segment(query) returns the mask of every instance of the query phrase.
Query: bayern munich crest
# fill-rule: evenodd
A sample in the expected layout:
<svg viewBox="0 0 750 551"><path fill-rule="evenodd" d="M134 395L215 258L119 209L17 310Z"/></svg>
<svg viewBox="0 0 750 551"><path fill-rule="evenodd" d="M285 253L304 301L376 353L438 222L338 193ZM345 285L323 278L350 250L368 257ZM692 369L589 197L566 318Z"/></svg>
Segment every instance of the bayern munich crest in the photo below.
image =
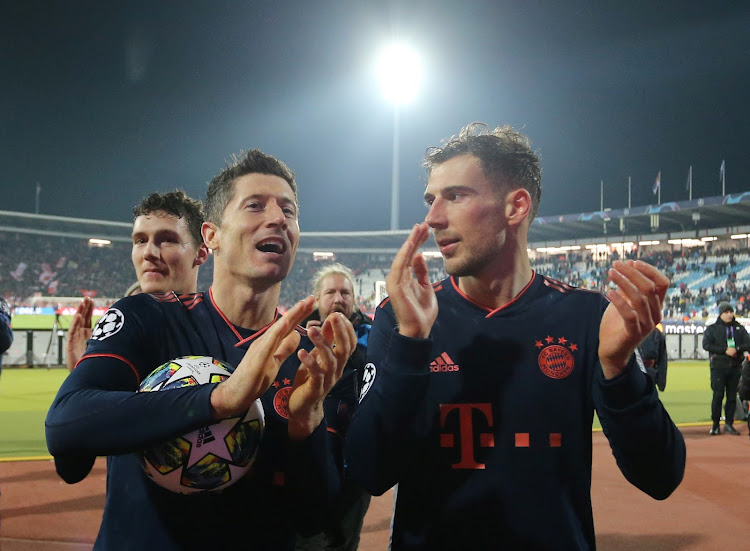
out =
<svg viewBox="0 0 750 551"><path fill-rule="evenodd" d="M578 350L577 345L568 341L565 337L556 338L548 335L546 338L535 341L535 347L539 349L538 364L541 371L547 376L554 379L563 379L570 375L574 367L575 363L572 352Z"/></svg>
<svg viewBox="0 0 750 551"><path fill-rule="evenodd" d="M274 393L273 404L274 409L278 415L285 419L289 419L290 416L289 411L289 398L293 389L291 379L285 378L280 381L275 381L272 386L278 390Z"/></svg>

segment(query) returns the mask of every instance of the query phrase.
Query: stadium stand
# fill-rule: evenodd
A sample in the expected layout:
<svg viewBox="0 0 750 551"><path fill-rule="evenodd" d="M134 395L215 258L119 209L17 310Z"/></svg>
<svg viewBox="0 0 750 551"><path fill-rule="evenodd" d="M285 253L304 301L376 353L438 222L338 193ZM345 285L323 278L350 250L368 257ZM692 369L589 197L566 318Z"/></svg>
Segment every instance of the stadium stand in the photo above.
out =
<svg viewBox="0 0 750 551"><path fill-rule="evenodd" d="M652 263L667 274L672 282L664 308L665 320L686 326L674 330L681 333L702 333L703 322L714 320L718 301L732 301L740 318L750 310L750 191L739 194L638 208L536 218L530 229L530 253L535 271L575 286L607 292L607 270L617 258L638 258ZM120 298L135 277L130 256L130 223L0 211L0 293L13 307L37 305L43 296L54 307L56 297L96 296L98 305L105 305ZM353 232L302 232L296 263L282 286L281 308L287 307L311 292L310 279L322 262L338 261L352 267L356 277L355 290L361 310L372 313L379 299L378 288L408 230ZM701 356L697 340L681 339L670 351L670 356ZM198 289L207 289L211 284L212 262L210 256L199 275ZM444 277L441 258L427 256L433 282ZM433 243L428 245L427 254L436 255Z"/></svg>

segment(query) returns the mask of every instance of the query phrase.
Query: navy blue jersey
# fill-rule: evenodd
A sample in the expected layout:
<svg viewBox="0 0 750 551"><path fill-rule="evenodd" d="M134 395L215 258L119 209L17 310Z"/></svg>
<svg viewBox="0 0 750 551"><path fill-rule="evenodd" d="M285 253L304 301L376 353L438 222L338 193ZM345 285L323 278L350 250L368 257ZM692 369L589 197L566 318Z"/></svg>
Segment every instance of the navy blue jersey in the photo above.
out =
<svg viewBox="0 0 750 551"><path fill-rule="evenodd" d="M0 297L0 367L2 364L2 354L9 349L13 341L13 333L11 327L11 318L10 309L6 301Z"/></svg>
<svg viewBox="0 0 750 551"><path fill-rule="evenodd" d="M324 423L304 442L291 442L287 435L288 399L299 361L294 354L282 365L273 384L262 397L266 426L256 461L248 475L222 492L187 495L172 494L147 478L141 469L138 451L213 422L209 396L216 384L138 394L139 383L157 366L183 355L211 355L237 367L251 342L268 328L252 331L232 325L213 302L210 293L139 295L119 300L96 325L85 355L60 388L46 419L47 444L55 459L58 472L67 482L75 482L87 475L96 456L108 455L106 505L95 549L230 549L239 541L243 550L293 550L295 531L312 532L324 521L325 509L340 487L340 469L332 454ZM313 347L305 338L300 346Z"/></svg>
<svg viewBox="0 0 750 551"><path fill-rule="evenodd" d="M595 540L590 497L593 412L596 408L622 473L634 484L656 498L665 498L679 484L684 470L685 450L683 438L662 406L646 375L631 363L623 374L606 382L597 356L600 320L608 302L601 294L576 289L537 274L515 300L496 310L488 310L462 294L452 277L434 285L440 310L429 339L410 339L397 334L391 304L386 300L377 310L369 341L365 386L346 441L346 459L350 475L369 491L379 495L397 483L392 550L595 549Z"/></svg>

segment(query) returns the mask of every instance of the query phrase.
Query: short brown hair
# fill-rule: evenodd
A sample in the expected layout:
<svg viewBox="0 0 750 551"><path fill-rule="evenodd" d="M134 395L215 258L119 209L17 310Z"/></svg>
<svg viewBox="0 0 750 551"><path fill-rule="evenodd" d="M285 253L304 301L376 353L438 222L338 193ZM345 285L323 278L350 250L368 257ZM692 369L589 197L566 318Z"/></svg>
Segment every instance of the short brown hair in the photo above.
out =
<svg viewBox="0 0 750 551"><path fill-rule="evenodd" d="M278 159L257 149L253 149L244 153L232 156L232 160L223 171L212 179L208 186L207 195L205 203L206 215L207 220L220 226L224 210L234 196L234 182L237 178L249 174L265 174L280 177L288 183L294 194L295 202L297 202L297 187L294 173L288 166Z"/></svg>
<svg viewBox="0 0 750 551"><path fill-rule="evenodd" d="M203 207L201 201L189 197L183 190L176 190L165 193L153 193L144 198L141 203L135 206L133 210L134 219L140 216L150 214L157 211L163 211L178 218L186 218L188 230L196 246L203 244L201 229L204 219Z"/></svg>
<svg viewBox="0 0 750 551"><path fill-rule="evenodd" d="M541 171L539 155L531 149L530 139L511 126L502 126L491 129L486 123L476 122L463 127L458 134L451 137L440 147L428 147L423 163L429 175L436 166L460 155L472 155L478 158L484 173L500 190L505 186L509 190L524 188L529 192L532 202L530 214L530 222L536 216L541 198Z"/></svg>

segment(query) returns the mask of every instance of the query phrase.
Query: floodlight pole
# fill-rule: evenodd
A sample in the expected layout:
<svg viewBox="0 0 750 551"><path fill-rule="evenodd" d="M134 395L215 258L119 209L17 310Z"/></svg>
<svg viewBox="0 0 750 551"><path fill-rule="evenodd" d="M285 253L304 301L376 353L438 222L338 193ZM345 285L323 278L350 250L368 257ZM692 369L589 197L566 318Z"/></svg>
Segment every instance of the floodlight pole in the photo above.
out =
<svg viewBox="0 0 750 551"><path fill-rule="evenodd" d="M399 222L399 131L399 107L398 102L394 102L393 107L393 132L392 174L391 191L391 208L390 229L393 231L398 230Z"/></svg>

